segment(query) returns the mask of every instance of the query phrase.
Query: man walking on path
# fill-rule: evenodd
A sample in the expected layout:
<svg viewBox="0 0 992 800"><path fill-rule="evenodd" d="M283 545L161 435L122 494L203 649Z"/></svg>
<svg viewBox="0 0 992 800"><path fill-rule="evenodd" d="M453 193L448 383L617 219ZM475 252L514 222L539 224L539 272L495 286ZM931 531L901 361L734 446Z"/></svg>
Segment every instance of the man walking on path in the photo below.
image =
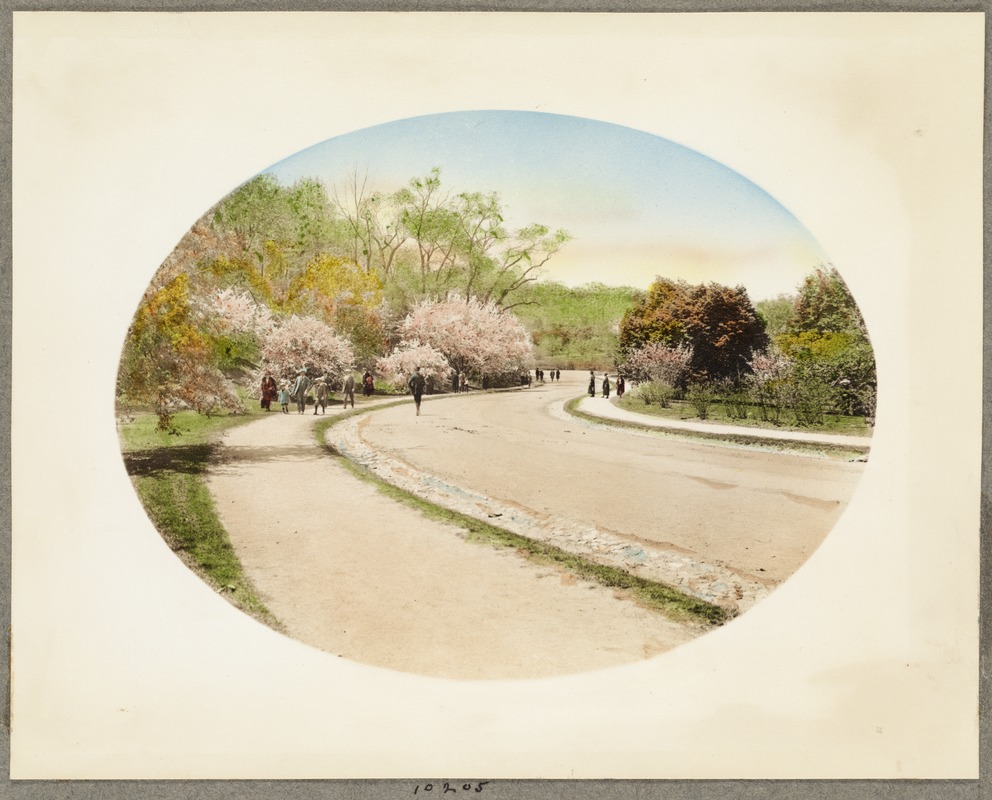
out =
<svg viewBox="0 0 992 800"><path fill-rule="evenodd" d="M305 413L306 405L306 394L311 384L307 374L306 368L300 368L292 393L297 404L299 414Z"/></svg>
<svg viewBox="0 0 992 800"><path fill-rule="evenodd" d="M351 406L353 409L355 404L354 400L355 394L355 380L353 375L350 372L344 380L343 389L343 403L345 408L347 408L350 399Z"/></svg>
<svg viewBox="0 0 992 800"><path fill-rule="evenodd" d="M416 409L416 415L420 416L420 407L425 384L425 379L420 370L418 365L408 381L408 386L412 393L414 398Z"/></svg>

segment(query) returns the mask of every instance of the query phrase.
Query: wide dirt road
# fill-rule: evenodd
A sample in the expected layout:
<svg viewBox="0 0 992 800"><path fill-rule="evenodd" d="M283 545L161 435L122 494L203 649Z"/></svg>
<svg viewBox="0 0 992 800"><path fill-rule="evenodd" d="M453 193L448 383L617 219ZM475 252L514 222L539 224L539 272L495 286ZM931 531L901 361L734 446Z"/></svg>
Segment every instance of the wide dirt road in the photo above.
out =
<svg viewBox="0 0 992 800"><path fill-rule="evenodd" d="M458 486L505 499L534 512L584 522L626 539L690 552L699 560L728 566L737 573L772 585L787 578L809 557L837 521L862 475L863 464L668 439L654 435L595 427L560 414L562 402L584 392L589 373L563 373L561 383L536 384L529 390L470 397L425 399L419 418L412 405L384 410L361 421L361 436L371 447Z"/></svg>
<svg viewBox="0 0 992 800"><path fill-rule="evenodd" d="M533 678L604 668L651 657L698 636L703 630L677 623L615 595L614 591L549 567L535 566L512 551L466 542L460 529L432 521L354 477L315 442L312 415L276 414L228 432L224 439L224 461L211 469L207 482L236 552L264 602L293 638L330 653L368 664L425 675L464 679Z"/></svg>

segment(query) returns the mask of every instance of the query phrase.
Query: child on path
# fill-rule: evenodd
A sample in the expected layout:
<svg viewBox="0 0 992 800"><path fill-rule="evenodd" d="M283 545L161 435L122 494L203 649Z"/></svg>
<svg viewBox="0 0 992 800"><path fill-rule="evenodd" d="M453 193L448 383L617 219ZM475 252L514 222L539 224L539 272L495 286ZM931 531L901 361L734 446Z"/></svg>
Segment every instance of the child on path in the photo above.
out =
<svg viewBox="0 0 992 800"><path fill-rule="evenodd" d="M281 406L283 413L289 413L288 408L290 400L288 382L289 381L283 380L279 388L278 400Z"/></svg>

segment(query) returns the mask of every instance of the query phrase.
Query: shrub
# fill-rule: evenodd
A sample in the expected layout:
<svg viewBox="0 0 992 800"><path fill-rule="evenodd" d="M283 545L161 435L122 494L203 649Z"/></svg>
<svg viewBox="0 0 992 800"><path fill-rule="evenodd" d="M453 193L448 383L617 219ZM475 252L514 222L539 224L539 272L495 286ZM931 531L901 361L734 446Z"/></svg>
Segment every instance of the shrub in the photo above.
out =
<svg viewBox="0 0 992 800"><path fill-rule="evenodd" d="M821 425L824 420L824 411L832 402L834 393L831 388L809 364L796 364L790 380L787 394L789 407L793 414L797 425Z"/></svg>
<svg viewBox="0 0 992 800"><path fill-rule="evenodd" d="M641 398L645 404L649 405L653 403L657 403L663 408L668 408L674 393L674 389L670 385L660 381L651 381L638 387L637 392L637 396Z"/></svg>
<svg viewBox="0 0 992 800"><path fill-rule="evenodd" d="M776 348L769 348L766 352L752 353L752 359L748 362L752 372L747 378L752 400L758 410L759 419L766 422L778 423L787 401L788 388L793 364Z"/></svg>
<svg viewBox="0 0 992 800"><path fill-rule="evenodd" d="M746 385L742 382L726 379L718 385L719 393L729 418L742 420L747 419L751 398Z"/></svg>
<svg viewBox="0 0 992 800"><path fill-rule="evenodd" d="M712 389L709 385L701 383L694 383L689 386L686 391L685 396L686 401L692 406L699 418L704 420L708 418L709 413L709 409L715 399L715 395Z"/></svg>

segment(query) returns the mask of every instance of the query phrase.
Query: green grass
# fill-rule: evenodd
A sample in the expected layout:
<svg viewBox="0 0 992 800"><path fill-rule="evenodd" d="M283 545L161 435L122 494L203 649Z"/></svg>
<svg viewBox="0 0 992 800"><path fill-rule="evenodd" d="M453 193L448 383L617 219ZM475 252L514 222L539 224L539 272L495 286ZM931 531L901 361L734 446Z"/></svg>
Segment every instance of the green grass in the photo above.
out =
<svg viewBox="0 0 992 800"><path fill-rule="evenodd" d="M714 402L708 409L707 422L714 422L746 427L784 431L798 431L840 434L850 436L864 436L867 440L872 434L872 430L865 422L863 417L827 414L823 425L800 426L767 422L754 417L743 419L731 417L722 402ZM627 394L617 402L618 406L628 411L675 420L699 420L698 414L687 401L672 401L669 408L664 408L656 403L647 404L635 394ZM783 412L781 416L785 419L789 417L788 412ZM757 414L757 409L752 409L749 413Z"/></svg>
<svg viewBox="0 0 992 800"><path fill-rule="evenodd" d="M266 413L261 410L238 415L229 414L206 416L190 411L179 412L173 416L173 426L178 433L169 433L157 429L158 418L154 414L146 413L137 414L132 419L123 421L118 428L124 450L138 450L199 444L209 441L230 427L241 425Z"/></svg>
<svg viewBox="0 0 992 800"><path fill-rule="evenodd" d="M327 429L350 416L365 413L371 409L359 409L344 415L320 421L315 427L315 436L319 445L358 478L374 486L384 495L419 510L428 519L462 528L468 541L506 548L512 548L532 562L566 570L576 575L622 591L645 607L663 613L675 621L716 625L724 623L732 615L726 609L699 599L661 583L637 577L619 568L599 564L551 545L539 542L427 501L412 493L391 484L337 452L325 439Z"/></svg>
<svg viewBox="0 0 992 800"><path fill-rule="evenodd" d="M704 432L682 429L672 430L625 420L611 419L582 412L578 406L586 395L571 399L565 406L566 412L578 418L601 425L645 432L669 438L684 440L701 440L765 450L771 449L778 451L848 460L863 458L870 448L868 441L861 447L840 444L804 442L797 440L779 440L761 439L760 435L761 429L755 426L755 435L739 434L718 431ZM631 406L630 410L637 411L639 406ZM643 407L643 402L637 401Z"/></svg>
<svg viewBox="0 0 992 800"><path fill-rule="evenodd" d="M182 412L175 415L174 424L179 435L156 430L157 418L154 414L140 414L119 424L124 461L130 477L151 521L173 551L195 572L236 606L265 624L277 629L282 627L260 600L255 589L247 577L216 512L212 498L202 477L208 466L216 460L219 435L231 427L252 421L266 412L259 410L240 415L201 416L193 412Z"/></svg>

